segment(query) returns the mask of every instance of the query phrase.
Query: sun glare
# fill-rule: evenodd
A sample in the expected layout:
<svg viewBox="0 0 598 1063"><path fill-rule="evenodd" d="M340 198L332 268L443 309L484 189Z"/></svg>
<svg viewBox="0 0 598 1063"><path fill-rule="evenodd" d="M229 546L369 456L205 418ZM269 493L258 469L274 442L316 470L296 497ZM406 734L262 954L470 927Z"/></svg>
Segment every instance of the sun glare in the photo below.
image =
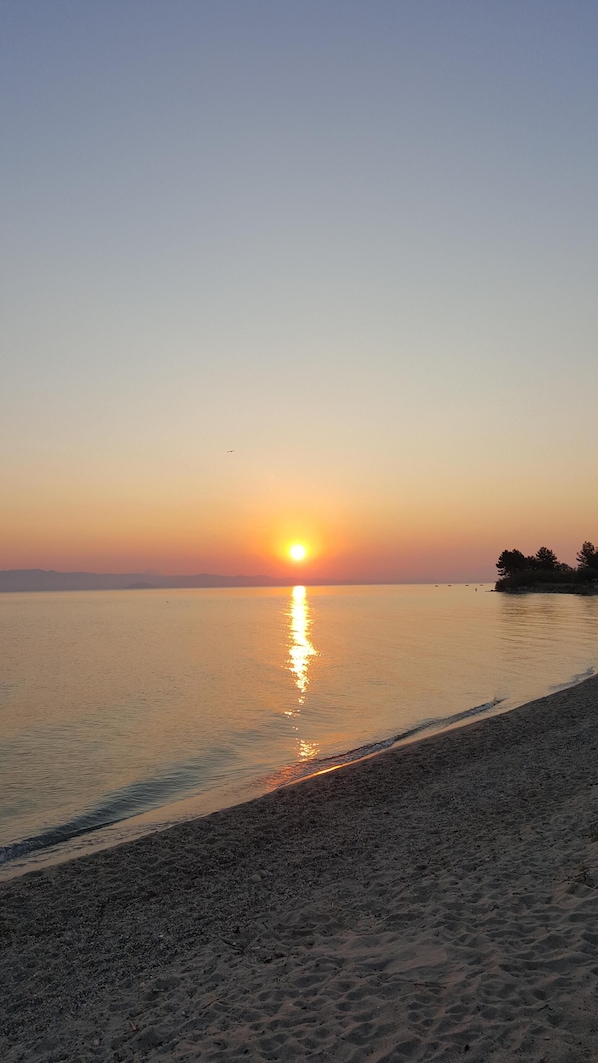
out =
<svg viewBox="0 0 598 1063"><path fill-rule="evenodd" d="M301 561L305 558L306 554L306 548L302 544L296 543L291 546L289 550L290 557L295 561Z"/></svg>

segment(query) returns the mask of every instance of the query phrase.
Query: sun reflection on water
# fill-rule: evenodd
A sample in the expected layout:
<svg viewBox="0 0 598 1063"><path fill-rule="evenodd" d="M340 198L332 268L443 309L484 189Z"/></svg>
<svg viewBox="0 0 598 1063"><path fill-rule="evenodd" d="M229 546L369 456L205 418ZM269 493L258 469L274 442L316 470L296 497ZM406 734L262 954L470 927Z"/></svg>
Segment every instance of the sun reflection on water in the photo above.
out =
<svg viewBox="0 0 598 1063"><path fill-rule="evenodd" d="M292 591L289 614L289 650L288 667L293 676L299 694L297 707L286 710L286 716L299 717L304 704L309 680L309 671L311 659L318 654L309 637L311 621L305 586L295 586ZM319 744L298 738L298 754L301 759L309 759L316 756L319 750Z"/></svg>
<svg viewBox="0 0 598 1063"><path fill-rule="evenodd" d="M290 634L289 667L294 676L295 683L300 693L299 704L303 704L309 680L308 675L311 657L317 653L308 636L311 622L305 587L301 586L295 586L292 591L292 596L290 612Z"/></svg>
<svg viewBox="0 0 598 1063"><path fill-rule="evenodd" d="M300 760L306 760L311 759L316 757L320 749L320 747L318 743L306 741L307 740L300 739L298 751Z"/></svg>

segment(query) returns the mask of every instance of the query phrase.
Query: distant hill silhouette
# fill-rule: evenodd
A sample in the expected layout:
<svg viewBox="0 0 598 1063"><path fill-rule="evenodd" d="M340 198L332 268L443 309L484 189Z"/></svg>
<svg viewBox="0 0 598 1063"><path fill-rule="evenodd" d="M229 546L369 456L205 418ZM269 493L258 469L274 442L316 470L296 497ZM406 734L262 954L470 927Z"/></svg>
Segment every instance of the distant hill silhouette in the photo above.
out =
<svg viewBox="0 0 598 1063"><path fill-rule="evenodd" d="M0 592L21 592L98 590L204 588L292 586L299 582L309 585L341 585L357 581L302 578L299 573L294 577L277 578L264 575L248 576L241 575L229 576L206 574L162 576L154 573L129 573L123 574L76 572L60 572L52 570L29 569L0 571Z"/></svg>

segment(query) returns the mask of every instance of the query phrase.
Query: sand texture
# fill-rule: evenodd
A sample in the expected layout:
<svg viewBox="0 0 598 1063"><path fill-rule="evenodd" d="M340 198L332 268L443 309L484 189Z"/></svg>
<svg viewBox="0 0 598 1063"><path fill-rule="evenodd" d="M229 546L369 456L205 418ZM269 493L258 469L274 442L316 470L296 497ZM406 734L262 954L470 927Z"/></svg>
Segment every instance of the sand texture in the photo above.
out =
<svg viewBox="0 0 598 1063"><path fill-rule="evenodd" d="M520 709L400 748L242 806L0 885L1 1001L0 1059L6 1061L260 1060L403 1061L598 1061L598 677Z"/></svg>

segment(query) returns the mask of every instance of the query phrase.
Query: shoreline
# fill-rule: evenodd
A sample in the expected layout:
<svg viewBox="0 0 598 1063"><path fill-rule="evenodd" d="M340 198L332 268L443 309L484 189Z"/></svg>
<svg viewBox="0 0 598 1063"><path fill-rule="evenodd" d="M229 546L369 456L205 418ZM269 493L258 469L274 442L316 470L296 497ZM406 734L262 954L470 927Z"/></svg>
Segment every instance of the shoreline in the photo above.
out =
<svg viewBox="0 0 598 1063"><path fill-rule="evenodd" d="M561 586L548 584L541 584L534 586L534 585L518 587L494 587L494 593L499 593L511 595L524 595L536 593L541 594L571 594L584 597L589 597L598 595L598 586L586 584Z"/></svg>
<svg viewBox="0 0 598 1063"><path fill-rule="evenodd" d="M34 1060L195 1059L449 1060L506 1061L519 1054L539 1062L598 1058L598 1035L593 1018L598 971L598 676L526 705L399 746L211 815L0 884L3 997L6 1002L0 1045L6 1063Z"/></svg>
<svg viewBox="0 0 598 1063"><path fill-rule="evenodd" d="M66 834L64 825L46 829L38 836L27 837L0 847L0 884L48 867L55 866L110 848L118 847L143 836L155 833L248 803L270 793L352 765L376 756L383 752L422 740L492 713L513 711L516 706L498 709L508 698L496 698L491 701L462 710L449 716L426 719L397 734L375 739L353 749L316 759L317 770L309 770L310 762L292 764L277 772L281 778L291 775L289 779L251 796L218 806L209 807L210 792L185 799L126 818L87 827L76 833ZM199 804L203 797L207 810L189 814L179 819L169 817L165 822L157 821L150 826L139 826L145 821L148 825L152 817L177 805ZM594 672L590 667L583 675L566 686L574 686ZM44 844L46 838L52 839Z"/></svg>
<svg viewBox="0 0 598 1063"><path fill-rule="evenodd" d="M346 768L391 749L396 749L468 724L478 718L511 711L520 706L499 707L510 700L505 697L486 702L444 717L426 719L397 734L373 740L353 749L317 759L318 770L308 770L308 763L295 763L276 773L284 781L245 797L236 797L223 804L212 803L210 791L128 817L85 828L81 832L61 836L65 826L50 827L39 836L28 837L0 847L0 885L36 871L70 862L81 857L124 845L139 838L156 833L246 804L270 793L337 770ZM156 815L183 806L196 805L193 812L178 817L169 815L165 820L157 820ZM558 690L578 685L595 672L591 667ZM53 838L49 844L34 844L45 837Z"/></svg>

